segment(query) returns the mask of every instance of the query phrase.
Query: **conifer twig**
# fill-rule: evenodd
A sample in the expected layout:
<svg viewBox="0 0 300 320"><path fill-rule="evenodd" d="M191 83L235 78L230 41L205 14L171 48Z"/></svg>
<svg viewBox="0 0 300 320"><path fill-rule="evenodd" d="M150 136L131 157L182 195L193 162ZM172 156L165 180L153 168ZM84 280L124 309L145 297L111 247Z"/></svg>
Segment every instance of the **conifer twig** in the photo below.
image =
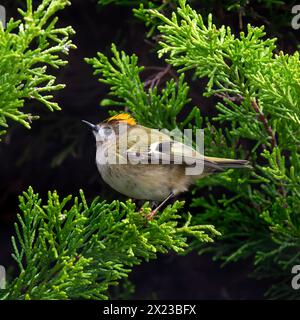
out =
<svg viewBox="0 0 300 320"><path fill-rule="evenodd" d="M172 66L168 65L160 71L151 79L146 80L144 84L145 87L148 87L153 90L154 86L158 86L161 81L162 81L163 77L165 77L170 71Z"/></svg>
<svg viewBox="0 0 300 320"><path fill-rule="evenodd" d="M273 149L274 148L277 146L277 143L275 135L273 130L269 124L267 119L263 112L259 106L256 100L257 99L251 99L251 104L254 110L258 115L258 119L263 123L265 129L269 135L271 139L271 143Z"/></svg>

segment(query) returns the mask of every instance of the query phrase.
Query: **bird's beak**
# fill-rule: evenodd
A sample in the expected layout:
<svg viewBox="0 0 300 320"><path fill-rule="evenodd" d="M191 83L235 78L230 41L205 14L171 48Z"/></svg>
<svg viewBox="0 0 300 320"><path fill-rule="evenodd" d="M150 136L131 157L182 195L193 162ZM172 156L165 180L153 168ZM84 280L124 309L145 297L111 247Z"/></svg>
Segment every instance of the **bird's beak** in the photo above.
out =
<svg viewBox="0 0 300 320"><path fill-rule="evenodd" d="M98 129L97 125L95 125L87 121L83 120L81 121L90 127L89 128L93 131L97 132L98 130Z"/></svg>

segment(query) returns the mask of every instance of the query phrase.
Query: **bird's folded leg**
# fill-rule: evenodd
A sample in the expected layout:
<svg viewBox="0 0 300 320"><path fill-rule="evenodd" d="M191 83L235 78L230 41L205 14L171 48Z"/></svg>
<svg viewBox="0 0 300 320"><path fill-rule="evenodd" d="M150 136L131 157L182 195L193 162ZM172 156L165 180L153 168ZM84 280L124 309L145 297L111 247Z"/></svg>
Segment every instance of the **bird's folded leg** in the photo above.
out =
<svg viewBox="0 0 300 320"><path fill-rule="evenodd" d="M156 208L149 213L145 215L147 220L150 221L152 220L158 211L164 204L175 196L173 192L171 192Z"/></svg>

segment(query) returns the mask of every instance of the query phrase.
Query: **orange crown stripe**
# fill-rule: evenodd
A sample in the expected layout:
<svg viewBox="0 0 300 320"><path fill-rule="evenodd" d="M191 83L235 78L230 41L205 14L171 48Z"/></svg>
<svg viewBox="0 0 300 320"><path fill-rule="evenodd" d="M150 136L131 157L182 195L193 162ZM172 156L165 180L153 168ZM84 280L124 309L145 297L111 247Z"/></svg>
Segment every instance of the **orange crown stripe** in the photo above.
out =
<svg viewBox="0 0 300 320"><path fill-rule="evenodd" d="M124 113L122 113L111 117L107 120L108 124L110 122L118 121L116 122L125 122L129 125L134 126L136 125L136 122L134 118L128 114Z"/></svg>

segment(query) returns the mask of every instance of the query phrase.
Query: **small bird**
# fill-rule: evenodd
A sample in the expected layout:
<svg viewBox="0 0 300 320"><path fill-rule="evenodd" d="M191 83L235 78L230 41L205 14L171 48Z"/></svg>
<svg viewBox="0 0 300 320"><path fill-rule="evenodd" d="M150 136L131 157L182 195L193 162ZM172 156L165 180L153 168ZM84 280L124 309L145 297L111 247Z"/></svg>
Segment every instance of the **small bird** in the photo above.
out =
<svg viewBox="0 0 300 320"><path fill-rule="evenodd" d="M147 216L151 220L157 212L168 200L181 193L188 190L189 186L193 184L198 180L212 173L222 172L226 169L231 168L245 168L250 167L247 160L236 160L230 159L209 157L202 155L193 148L173 139L171 136L158 130L138 125L133 117L126 113L122 113L109 118L101 123L95 125L87 121L81 120L91 128L96 140L96 164L103 180L114 189L120 193L134 199L151 200L157 202L162 202ZM187 174L187 169L192 169L198 164L201 169L199 173L193 174Z"/></svg>

